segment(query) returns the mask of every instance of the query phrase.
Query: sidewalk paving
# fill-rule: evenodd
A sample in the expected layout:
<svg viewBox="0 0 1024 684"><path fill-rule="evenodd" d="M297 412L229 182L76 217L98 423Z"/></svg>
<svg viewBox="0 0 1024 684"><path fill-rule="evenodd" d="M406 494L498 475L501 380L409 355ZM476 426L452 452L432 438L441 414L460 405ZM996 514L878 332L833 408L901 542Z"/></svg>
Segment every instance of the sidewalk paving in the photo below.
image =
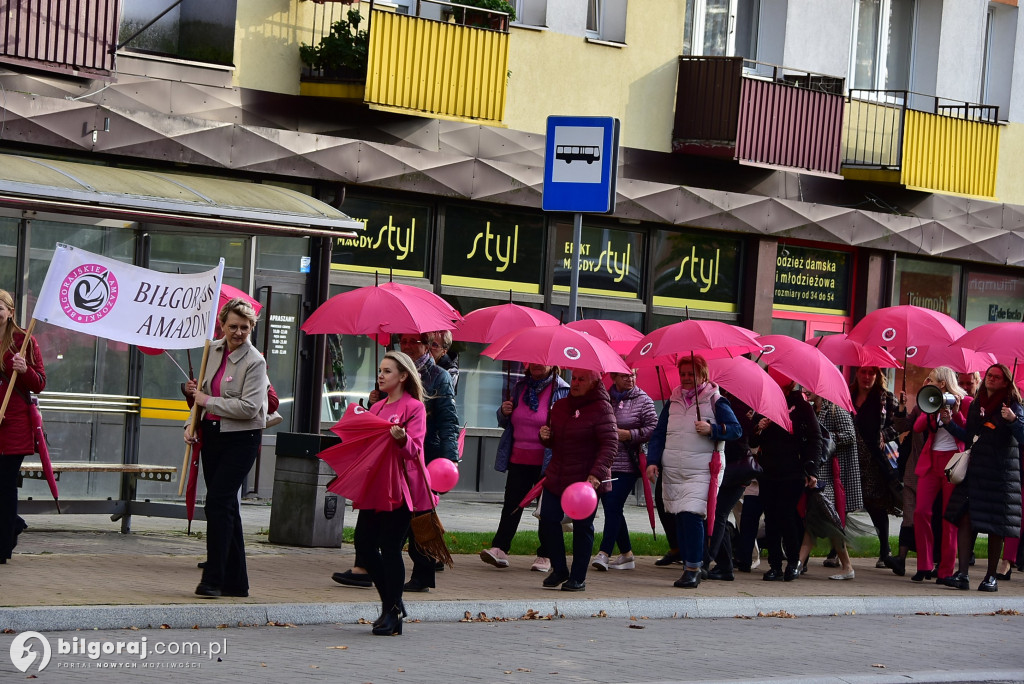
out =
<svg viewBox="0 0 1024 684"><path fill-rule="evenodd" d="M205 557L205 540L186 536L184 521L136 517L131 535L119 535L117 524L102 516L30 516L13 559L0 568L0 630L51 630L159 626L179 627L282 623L317 624L375 619L379 611L375 590L344 587L330 580L331 573L351 567L354 552L348 544L341 549L307 548L268 544L266 534L269 524L269 505L243 505L251 597L206 599L192 593L201 576L195 564ZM635 571L589 571L586 593L572 594L542 588L543 574L528 571L532 558L514 557L510 569L497 570L473 555L456 556L454 568L437 574L437 587L429 592L405 595L411 619L453 621L484 613L490 618L519 618L531 612L584 618L601 613L625 617L725 617L782 611L796 615L943 613L966 614L1024 610L1024 577L1000 582L998 594L975 591L984 573L980 566L973 570L971 591L957 591L928 582L914 583L887 570L874 569L874 559L855 559L856 580L831 582L827 577L835 572L812 558L808 574L795 582L763 582L760 577L767 564L749 574L738 573L734 582L703 582L697 590L679 590L671 584L682 572L681 566L655 567L653 557L638 557ZM489 531L495 528L501 505L444 500L438 512L450 530ZM648 526L645 509L629 507L630 528L640 530ZM205 531L205 523L195 522L192 531ZM346 511L348 523L355 524L351 511ZM534 522L524 517L523 527Z"/></svg>

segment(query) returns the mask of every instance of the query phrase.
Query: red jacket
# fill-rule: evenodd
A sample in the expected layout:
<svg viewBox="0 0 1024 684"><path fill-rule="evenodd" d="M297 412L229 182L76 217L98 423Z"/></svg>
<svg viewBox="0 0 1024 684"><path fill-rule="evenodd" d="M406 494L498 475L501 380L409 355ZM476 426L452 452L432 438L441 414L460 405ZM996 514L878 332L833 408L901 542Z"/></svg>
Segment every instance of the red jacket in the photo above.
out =
<svg viewBox="0 0 1024 684"><path fill-rule="evenodd" d="M618 450L617 424L607 390L600 384L594 389L580 397L567 396L554 404L549 415L549 424L552 432L551 439L541 442L552 449L552 457L545 471L545 489L559 496L570 484L587 480L588 476L592 475L604 483L596 490L600 493L610 490L611 484L602 481L610 479L612 462Z"/></svg>
<svg viewBox="0 0 1024 684"><path fill-rule="evenodd" d="M45 388L46 378L40 349L34 337L25 355L28 366L27 372L18 375L3 420L0 424L0 455L27 455L35 453L34 439L27 395L31 393L39 393ZM6 394L13 371L13 361L14 351L8 350L3 355L3 378L0 382L0 398ZM15 347L19 349L24 340L24 334L16 332L14 336Z"/></svg>

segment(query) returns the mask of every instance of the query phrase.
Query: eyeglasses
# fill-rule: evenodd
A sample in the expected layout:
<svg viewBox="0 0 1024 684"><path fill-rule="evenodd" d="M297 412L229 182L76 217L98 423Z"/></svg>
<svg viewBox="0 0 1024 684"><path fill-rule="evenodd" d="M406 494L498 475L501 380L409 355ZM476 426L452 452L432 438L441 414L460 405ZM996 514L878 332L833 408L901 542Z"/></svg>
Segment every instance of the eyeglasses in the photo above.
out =
<svg viewBox="0 0 1024 684"><path fill-rule="evenodd" d="M440 348L444 348L442 344L436 341L432 341L429 343L429 347L435 349Z"/></svg>

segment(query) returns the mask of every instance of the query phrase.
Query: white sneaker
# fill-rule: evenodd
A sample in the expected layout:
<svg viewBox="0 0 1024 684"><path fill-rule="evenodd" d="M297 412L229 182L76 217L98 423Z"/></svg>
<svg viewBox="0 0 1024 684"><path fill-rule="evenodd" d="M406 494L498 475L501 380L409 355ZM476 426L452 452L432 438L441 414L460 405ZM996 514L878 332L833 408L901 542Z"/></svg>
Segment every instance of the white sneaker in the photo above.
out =
<svg viewBox="0 0 1024 684"><path fill-rule="evenodd" d="M621 554L608 562L609 569L620 570L627 570L635 568L635 558L631 555L627 557L623 554Z"/></svg>
<svg viewBox="0 0 1024 684"><path fill-rule="evenodd" d="M538 556L535 560L531 566L531 571L534 571L546 573L550 571L551 567L550 560L546 558Z"/></svg>
<svg viewBox="0 0 1024 684"><path fill-rule="evenodd" d="M484 562L499 568L506 568L510 566L510 563L507 554L499 548L493 547L494 548L482 550L479 555Z"/></svg>
<svg viewBox="0 0 1024 684"><path fill-rule="evenodd" d="M609 570L609 555L602 551L597 554L592 562L592 567L598 570L605 571Z"/></svg>

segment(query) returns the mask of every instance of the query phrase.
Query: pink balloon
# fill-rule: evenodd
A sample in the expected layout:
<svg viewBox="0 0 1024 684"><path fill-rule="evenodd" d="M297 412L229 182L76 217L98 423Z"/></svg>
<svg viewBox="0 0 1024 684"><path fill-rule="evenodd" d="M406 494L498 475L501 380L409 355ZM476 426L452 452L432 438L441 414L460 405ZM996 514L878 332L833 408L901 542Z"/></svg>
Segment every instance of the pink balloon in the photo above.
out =
<svg viewBox="0 0 1024 684"><path fill-rule="evenodd" d="M458 466L453 462L445 458L436 458L427 465L427 469L429 474L431 487L435 492L444 493L450 491L457 484L459 477Z"/></svg>
<svg viewBox="0 0 1024 684"><path fill-rule="evenodd" d="M561 501L563 512L570 518L574 520L586 519L595 512L598 501L596 490L589 482L577 482L568 486L562 494Z"/></svg>

